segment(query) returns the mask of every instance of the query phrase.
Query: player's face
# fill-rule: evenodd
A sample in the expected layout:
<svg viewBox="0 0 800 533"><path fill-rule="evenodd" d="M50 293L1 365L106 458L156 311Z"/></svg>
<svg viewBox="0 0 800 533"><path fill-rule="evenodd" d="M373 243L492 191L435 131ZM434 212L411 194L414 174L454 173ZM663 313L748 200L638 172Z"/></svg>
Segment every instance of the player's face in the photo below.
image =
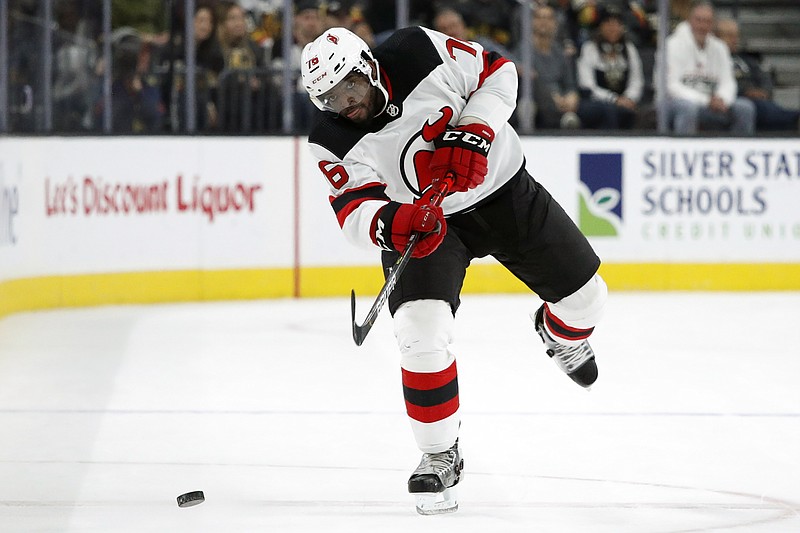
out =
<svg viewBox="0 0 800 533"><path fill-rule="evenodd" d="M367 122L373 117L374 111L372 86L364 75L354 72L346 77L336 86L319 97L326 110L334 112L340 116L357 123Z"/></svg>

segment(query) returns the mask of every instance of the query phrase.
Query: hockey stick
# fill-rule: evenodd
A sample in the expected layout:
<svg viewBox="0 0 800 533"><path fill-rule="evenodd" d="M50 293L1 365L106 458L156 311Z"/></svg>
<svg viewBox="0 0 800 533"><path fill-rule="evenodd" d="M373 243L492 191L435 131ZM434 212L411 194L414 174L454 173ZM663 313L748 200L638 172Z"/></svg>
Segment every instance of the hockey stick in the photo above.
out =
<svg viewBox="0 0 800 533"><path fill-rule="evenodd" d="M394 288L399 277L402 273L410 259L415 248L422 235L416 231L410 238L403 252L390 269L384 284L363 323L359 325L356 321L356 300L355 291L351 289L351 308L353 337L357 346L361 346L378 316L380 311ZM439 206L442 202L453 182L452 173L448 173L443 180L432 183L431 187L435 190L427 205L434 206Z"/></svg>

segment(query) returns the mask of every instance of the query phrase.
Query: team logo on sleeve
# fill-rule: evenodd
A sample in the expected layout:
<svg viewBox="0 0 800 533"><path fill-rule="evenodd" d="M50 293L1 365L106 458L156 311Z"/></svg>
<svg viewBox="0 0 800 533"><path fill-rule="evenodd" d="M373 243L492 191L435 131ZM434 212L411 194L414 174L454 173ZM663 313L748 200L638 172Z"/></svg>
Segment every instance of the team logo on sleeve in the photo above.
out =
<svg viewBox="0 0 800 533"><path fill-rule="evenodd" d="M435 115L431 116L422 126L420 130L411 137L404 147L401 153L400 169L402 178L407 187L417 196L421 196L423 191L431 184L430 162L433 155L433 140L439 135L446 131L454 115L453 108L445 106Z"/></svg>

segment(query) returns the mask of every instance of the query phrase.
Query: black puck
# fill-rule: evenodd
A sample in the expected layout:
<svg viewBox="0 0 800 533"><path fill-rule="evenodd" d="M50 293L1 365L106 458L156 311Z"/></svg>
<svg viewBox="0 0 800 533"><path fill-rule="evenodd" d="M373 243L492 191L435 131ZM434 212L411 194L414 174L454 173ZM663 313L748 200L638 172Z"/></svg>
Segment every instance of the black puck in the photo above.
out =
<svg viewBox="0 0 800 533"><path fill-rule="evenodd" d="M204 493L201 491L191 491L193 492L188 492L177 497L178 506L182 508L194 506L204 502L205 500Z"/></svg>

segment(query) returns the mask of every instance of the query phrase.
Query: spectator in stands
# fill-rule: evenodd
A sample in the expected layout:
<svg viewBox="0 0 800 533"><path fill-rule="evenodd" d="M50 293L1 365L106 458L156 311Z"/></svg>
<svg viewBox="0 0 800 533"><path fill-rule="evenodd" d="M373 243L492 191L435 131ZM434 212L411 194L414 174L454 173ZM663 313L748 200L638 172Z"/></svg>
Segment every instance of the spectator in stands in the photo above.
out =
<svg viewBox="0 0 800 533"><path fill-rule="evenodd" d="M636 48L626 37L621 13L615 9L607 8L602 11L599 17L599 22L594 38L584 43L577 63L578 82L583 98L588 98L604 108L604 115L607 121L606 126L613 129L619 128L628 129L632 128L636 118L637 104L642 95L643 83L642 65Z"/></svg>
<svg viewBox="0 0 800 533"><path fill-rule="evenodd" d="M218 124L221 130L231 132L250 132L255 127L256 129L268 119L268 110L265 102L271 92L265 73L254 70L265 67L264 51L250 38L246 22L246 13L240 5L234 2L225 1L219 5L217 35L224 62L224 68L218 80L218 91L217 106L219 110Z"/></svg>
<svg viewBox="0 0 800 533"><path fill-rule="evenodd" d="M225 1L220 4L219 11L218 40L221 47L224 61L224 68L230 70L242 70L263 67L265 63L263 53L256 43L250 38L246 23L246 14L242 7L235 2Z"/></svg>
<svg viewBox="0 0 800 533"><path fill-rule="evenodd" d="M514 12L517 2L506 0L467 0L455 1L451 0L451 7L462 14L473 40L481 39L487 42L493 42L505 49L512 45L516 25L511 24L514 19Z"/></svg>
<svg viewBox="0 0 800 533"><path fill-rule="evenodd" d="M693 0L670 0L670 9L669 18L670 32L674 31L681 22L688 20L692 6ZM652 14L657 15L657 9L654 9Z"/></svg>
<svg viewBox="0 0 800 533"><path fill-rule="evenodd" d="M333 0L324 5L323 31L335 27L344 27L352 30L355 22L353 15L353 9L349 7L339 0Z"/></svg>
<svg viewBox="0 0 800 533"><path fill-rule="evenodd" d="M670 120L676 133L684 135L695 135L699 129L726 130L738 135L752 135L755 127L755 107L752 101L737 97L737 87L730 54L726 45L710 33L714 24L714 12L712 4L706 0L693 0L688 20L680 23L667 39L667 95Z"/></svg>
<svg viewBox="0 0 800 533"><path fill-rule="evenodd" d="M487 52L495 52L509 59L514 60L513 56L505 47L494 41L486 37L470 35L469 31L461 14L453 9L447 8L443 8L434 15L433 22L433 29L457 39L465 41L473 41L479 43Z"/></svg>
<svg viewBox="0 0 800 533"><path fill-rule="evenodd" d="M91 126L92 95L94 94L97 79L94 73L95 66L98 58L95 43L79 33L80 17L76 0L63 0L56 4L56 17L59 29L55 39L53 101L53 123L55 131L75 131L88 130Z"/></svg>
<svg viewBox="0 0 800 533"><path fill-rule="evenodd" d="M193 21L194 35L196 51L195 57L197 66L206 70L216 75L224 68L225 62L219 42L216 35L217 22L214 10L209 4L198 4L196 8Z"/></svg>
<svg viewBox="0 0 800 533"><path fill-rule="evenodd" d="M367 43L370 48L376 47L376 38L371 25L367 21L364 16L362 2L347 0L333 0L322 3L322 31L337 27L347 28Z"/></svg>
<svg viewBox="0 0 800 533"><path fill-rule="evenodd" d="M162 2L155 0L113 0L112 19L113 28L130 27L136 31L141 43L141 50L139 54L140 72L151 72L159 65L164 66L173 59L173 49L174 43L171 39L169 26L172 19L173 23L183 20L183 10L177 6L177 2ZM168 101L170 97L170 88L161 86L162 100ZM82 0L87 3L94 4L94 11L100 11L98 2L89 0ZM183 32L174 31L172 37ZM165 78L162 83L170 81Z"/></svg>
<svg viewBox="0 0 800 533"><path fill-rule="evenodd" d="M266 4L267 9L262 9L258 10L252 15L255 20L254 28L250 35L252 40L260 47L264 50L265 63L269 63L272 58L272 50L275 45L275 41L280 34L281 23L280 22L280 6L273 4Z"/></svg>
<svg viewBox="0 0 800 533"><path fill-rule="evenodd" d="M292 62L299 68L300 62L299 58L302 54L302 50L306 45L321 35L323 31L323 22L320 10L320 6L317 0L302 0L296 3L296 11L294 19L293 35L297 60L293 58Z"/></svg>
<svg viewBox="0 0 800 533"><path fill-rule="evenodd" d="M41 53L40 18L38 11L42 5L34 2L11 2L9 6L8 31L8 83L8 108L10 129L16 133L37 131L42 113L36 111L41 110L41 77L43 58Z"/></svg>
<svg viewBox="0 0 800 533"><path fill-rule="evenodd" d="M578 49L576 43L580 42L581 30L577 17L577 13L571 0L534 0L534 9L541 6L549 5L555 10L558 30L557 29L556 41L560 43L567 57L573 60L578 53Z"/></svg>
<svg viewBox="0 0 800 533"><path fill-rule="evenodd" d="M638 47L651 44L654 36L654 30L651 26L646 12L641 3L635 0L572 0L572 9L575 14L575 20L577 27L577 42L579 46L591 38L594 29L597 25L604 10L610 9L619 13L619 17L627 31L629 41Z"/></svg>
<svg viewBox="0 0 800 533"><path fill-rule="evenodd" d="M528 72L525 65L519 65L523 75L533 75L534 101L536 107L535 122L537 128L551 129L556 128L574 129L580 127L580 121L577 114L579 99L572 68L559 44L555 42L557 27L556 12L548 5L541 5L535 9L532 22L533 62L533 72Z"/></svg>
<svg viewBox="0 0 800 533"><path fill-rule="evenodd" d="M363 17L375 33L375 40L378 45L382 44L397 28L396 11L396 0L367 0L363 3ZM422 25L430 28L437 2L428 0L408 0L409 10L409 25ZM459 0L449 0L449 4Z"/></svg>
<svg viewBox="0 0 800 533"><path fill-rule="evenodd" d="M725 42L729 49L733 61L734 73L738 86L738 95L752 101L756 109L756 129L765 131L776 130L791 131L800 128L800 111L787 109L772 101L772 81L768 73L763 71L757 57L739 52L739 30L738 23L732 19L723 19L717 23L717 36Z"/></svg>
<svg viewBox="0 0 800 533"><path fill-rule="evenodd" d="M573 129L581 127L611 129L612 119L607 107L598 102L588 99L581 100L578 94L574 71L563 50L555 40L557 28L556 15L554 9L548 5L542 5L534 11L532 27L533 31L533 71L534 101L536 106L535 123L537 127L548 129L556 128ZM521 75L531 75L525 65L520 65Z"/></svg>
<svg viewBox="0 0 800 533"><path fill-rule="evenodd" d="M354 21L351 28L352 32L359 37L372 49L376 46L376 37L369 23L362 19Z"/></svg>
<svg viewBox="0 0 800 533"><path fill-rule="evenodd" d="M216 29L217 25L215 13L210 4L198 4L195 10L193 22L193 27L195 43L195 60L199 75L197 79L197 103L198 107L197 118L197 126L200 131L208 130L216 127L218 116L216 105L216 92L218 76L224 67L224 60L219 42L216 36Z"/></svg>
<svg viewBox="0 0 800 533"><path fill-rule="evenodd" d="M128 26L115 30L112 34L112 132L124 134L151 134L161 132L165 109L159 90L146 76L147 63L143 58L143 40L139 32ZM95 103L95 126L102 125L103 107L104 103L102 97ZM100 62L99 69L107 68Z"/></svg>
<svg viewBox="0 0 800 533"><path fill-rule="evenodd" d="M323 33L323 18L318 0L299 0L296 4L296 8L292 30L293 44L288 52L282 49L282 38L277 41L274 51L276 57L272 64L275 69L279 71L283 68L283 62L288 60L294 73L297 77L295 85L294 104L294 126L296 130L306 131L310 128L312 118L316 109L308 97L299 75L302 51L305 46Z"/></svg>

